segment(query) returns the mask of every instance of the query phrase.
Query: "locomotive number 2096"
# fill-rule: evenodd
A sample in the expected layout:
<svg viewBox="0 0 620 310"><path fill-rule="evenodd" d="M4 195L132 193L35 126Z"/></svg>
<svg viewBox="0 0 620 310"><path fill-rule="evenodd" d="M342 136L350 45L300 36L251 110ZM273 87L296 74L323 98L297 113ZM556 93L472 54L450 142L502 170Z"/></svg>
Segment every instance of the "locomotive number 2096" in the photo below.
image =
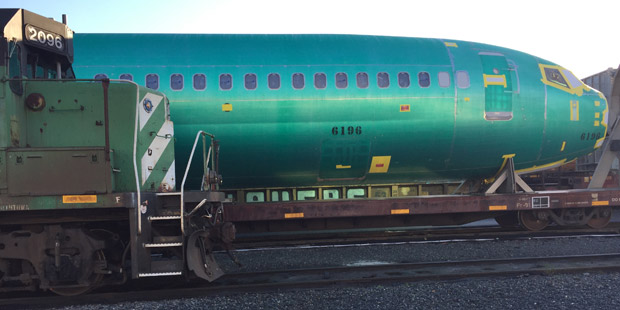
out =
<svg viewBox="0 0 620 310"><path fill-rule="evenodd" d="M64 38L57 34L52 33L48 31L40 29L31 25L26 25L26 39L30 42L45 46L48 48L56 49L60 51L64 51Z"/></svg>

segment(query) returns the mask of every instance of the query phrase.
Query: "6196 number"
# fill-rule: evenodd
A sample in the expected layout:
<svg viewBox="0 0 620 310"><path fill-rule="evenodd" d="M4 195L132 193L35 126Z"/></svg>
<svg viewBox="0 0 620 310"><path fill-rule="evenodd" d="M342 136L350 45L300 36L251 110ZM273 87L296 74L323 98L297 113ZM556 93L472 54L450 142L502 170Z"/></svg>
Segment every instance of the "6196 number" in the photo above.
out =
<svg viewBox="0 0 620 310"><path fill-rule="evenodd" d="M361 135L362 133L362 127L360 126L336 126L332 128L332 135L336 136L339 135Z"/></svg>

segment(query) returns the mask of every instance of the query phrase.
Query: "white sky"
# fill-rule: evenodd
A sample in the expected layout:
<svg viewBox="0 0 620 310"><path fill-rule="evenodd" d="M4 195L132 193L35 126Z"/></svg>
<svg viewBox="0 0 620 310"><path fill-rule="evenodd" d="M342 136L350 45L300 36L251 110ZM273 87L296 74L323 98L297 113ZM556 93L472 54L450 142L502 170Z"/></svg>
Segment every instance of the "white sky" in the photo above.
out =
<svg viewBox="0 0 620 310"><path fill-rule="evenodd" d="M550 60L568 68L581 78L597 73L611 67L617 68L620 63L620 41L617 37L617 15L620 10L620 0L563 1L533 0L508 1L494 0L305 0L230 0L226 1L206 0L106 0L102 1L78 0L2 0L0 7L9 8L24 8L39 14L60 20L63 13L68 15L68 25L78 33L100 32L105 33L121 32L140 33L318 33L363 34L457 39L487 43L515 49Z"/></svg>

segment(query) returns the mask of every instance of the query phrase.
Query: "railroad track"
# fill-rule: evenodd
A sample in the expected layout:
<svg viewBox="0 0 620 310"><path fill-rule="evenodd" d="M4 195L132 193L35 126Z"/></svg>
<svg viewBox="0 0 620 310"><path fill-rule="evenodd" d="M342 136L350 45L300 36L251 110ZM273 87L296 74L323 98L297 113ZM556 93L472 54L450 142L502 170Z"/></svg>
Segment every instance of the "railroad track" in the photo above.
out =
<svg viewBox="0 0 620 310"><path fill-rule="evenodd" d="M213 284L195 283L177 284L176 288L170 288L174 283L169 280L161 283L159 289L155 283L150 283L151 289L145 290L121 291L93 294L69 298L65 297L7 298L0 300L0 308L14 309L91 304L108 304L129 301L146 301L198 297L245 292L266 292L287 289L324 288L329 286L370 285L382 283L397 283L429 280L438 281L479 277L498 277L528 275L547 275L571 273L620 271L620 252L611 254L587 255L480 260L434 262L430 263L386 264L375 265L371 263L362 265L314 269L284 270L260 272L228 274Z"/></svg>
<svg viewBox="0 0 620 310"><path fill-rule="evenodd" d="M516 228L487 227L489 226L476 227L440 228L407 230L405 229L340 231L334 232L319 232L311 234L272 234L246 235L236 240L234 244L237 249L250 249L274 247L281 247L307 245L325 245L344 244L362 242L366 243L393 242L454 240L481 239L515 240L525 238L582 236L589 235L620 235L620 223L612 223L605 228L595 229L560 227L555 227L536 232L526 231Z"/></svg>

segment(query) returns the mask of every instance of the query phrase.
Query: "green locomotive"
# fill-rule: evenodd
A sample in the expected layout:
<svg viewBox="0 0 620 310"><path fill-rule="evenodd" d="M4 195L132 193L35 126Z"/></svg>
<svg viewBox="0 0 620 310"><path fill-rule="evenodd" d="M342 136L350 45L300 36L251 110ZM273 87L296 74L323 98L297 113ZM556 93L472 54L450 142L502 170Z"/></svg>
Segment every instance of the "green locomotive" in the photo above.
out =
<svg viewBox="0 0 620 310"><path fill-rule="evenodd" d="M217 158L218 148L213 137L203 132L196 133L196 143L202 136L203 146L204 181L199 191L190 192L176 186L173 124L170 120L169 103L165 95L128 81L108 80L76 80L73 70L73 32L66 25L21 9L1 9L0 14L0 28L3 34L0 43L0 118L0 291L48 289L60 294L70 295L82 293L101 284L123 282L130 268L133 278L155 276L185 274L191 269L198 276L212 280L223 274L210 254L211 245L222 240L212 236L212 230L218 230L216 235L234 239L234 227L221 224L223 194L217 191L220 179L213 167ZM130 267L123 264L131 258Z"/></svg>

